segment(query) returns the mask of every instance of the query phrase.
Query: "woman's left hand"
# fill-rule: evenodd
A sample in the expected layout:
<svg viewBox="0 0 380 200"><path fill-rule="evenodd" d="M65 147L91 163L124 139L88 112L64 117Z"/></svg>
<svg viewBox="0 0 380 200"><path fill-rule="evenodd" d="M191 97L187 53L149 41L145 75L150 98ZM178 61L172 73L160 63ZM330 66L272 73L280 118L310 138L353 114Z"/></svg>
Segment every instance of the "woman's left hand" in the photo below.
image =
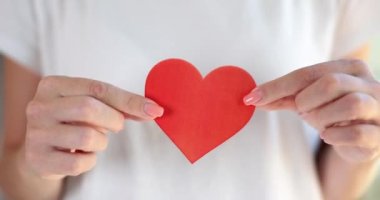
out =
<svg viewBox="0 0 380 200"><path fill-rule="evenodd" d="M282 77L259 86L244 98L246 105L254 105L262 108L271 110L284 109L291 109L299 113L306 121L320 132L320 137L328 144L332 145L338 154L345 160L358 163L377 159L380 155L380 83L375 80L368 67L365 63L359 60L339 60L319 64L303 68L292 72Z"/></svg>

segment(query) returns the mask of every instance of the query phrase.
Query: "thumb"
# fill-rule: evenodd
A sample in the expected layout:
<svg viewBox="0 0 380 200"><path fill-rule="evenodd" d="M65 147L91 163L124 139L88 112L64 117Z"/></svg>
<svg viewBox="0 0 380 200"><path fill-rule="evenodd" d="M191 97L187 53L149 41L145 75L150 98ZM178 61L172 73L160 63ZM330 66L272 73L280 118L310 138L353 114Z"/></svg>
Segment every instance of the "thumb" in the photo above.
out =
<svg viewBox="0 0 380 200"><path fill-rule="evenodd" d="M291 102L293 96L300 90L301 86L298 85L290 75L287 75L271 81L258 86L254 89L248 94L244 98L244 103L247 105L253 105L259 107L279 107L277 106L283 107L283 104L287 104Z"/></svg>
<svg viewBox="0 0 380 200"><path fill-rule="evenodd" d="M269 94L265 91L269 91L264 83L264 85L262 86L258 86L247 95L244 98L244 103L247 105L253 105L259 108L266 110L296 110L295 102L295 98L293 95L289 96L281 97L281 96L276 99L273 100L273 96L279 95L278 93L274 95Z"/></svg>
<svg viewBox="0 0 380 200"><path fill-rule="evenodd" d="M296 110L295 100L294 96L288 96L290 97L285 97L276 101L275 101L271 103L260 106L257 106L257 108L270 111L273 110L289 110L296 111L297 109Z"/></svg>

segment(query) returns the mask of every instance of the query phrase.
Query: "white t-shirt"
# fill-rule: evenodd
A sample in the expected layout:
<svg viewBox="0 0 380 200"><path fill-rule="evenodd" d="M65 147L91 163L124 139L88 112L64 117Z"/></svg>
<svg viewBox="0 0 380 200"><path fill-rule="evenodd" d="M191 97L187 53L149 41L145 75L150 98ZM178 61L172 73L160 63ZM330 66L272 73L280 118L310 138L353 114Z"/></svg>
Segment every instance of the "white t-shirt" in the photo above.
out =
<svg viewBox="0 0 380 200"><path fill-rule="evenodd" d="M0 51L44 75L63 75L90 78L108 82L129 91L143 94L146 76L153 65L166 58L183 58L194 64L204 75L219 66L230 64L244 67L258 83L266 82L301 67L341 57L347 54L366 41L375 30L375 22L379 21L375 14L380 13L378 1L373 0L185 0L8 0L0 0ZM283 200L316 200L321 198L313 152L318 142L318 134L302 122L296 114L287 111L267 112L257 110L250 122L236 135L195 163L191 165L176 147L154 122L126 122L126 129L119 135L110 135L109 149L99 154L97 165L91 172L69 180L65 198L74 200L85 199L180 200L244 200L248 199Z"/></svg>

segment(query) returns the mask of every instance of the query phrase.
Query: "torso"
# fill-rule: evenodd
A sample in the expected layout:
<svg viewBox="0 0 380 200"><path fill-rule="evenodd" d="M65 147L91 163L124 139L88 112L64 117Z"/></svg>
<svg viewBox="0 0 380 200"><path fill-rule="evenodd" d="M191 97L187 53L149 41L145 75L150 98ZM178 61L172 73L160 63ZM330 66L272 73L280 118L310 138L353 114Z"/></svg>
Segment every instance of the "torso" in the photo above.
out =
<svg viewBox="0 0 380 200"><path fill-rule="evenodd" d="M242 67L252 75L257 83L263 83L301 67L330 59L338 1L293 0L273 1L248 0L238 1L215 0L205 1L146 0L136 1L131 0L87 1L68 0L57 3L51 1L38 5L38 9L47 15L39 19L39 32L41 36L41 64L45 75L53 74L84 77L105 81L132 92L143 94L146 76L153 65L166 58L183 58L194 64L203 75L219 66L232 64ZM288 112L269 112L257 111L250 122L236 135L200 160L192 166L155 123L127 122L125 132L112 136L108 149L99 155L99 160L95 169L79 178L74 178L69 181L69 191L66 195L66 199L192 199L321 199L313 158L313 153L307 132L311 130L306 127L296 114Z"/></svg>

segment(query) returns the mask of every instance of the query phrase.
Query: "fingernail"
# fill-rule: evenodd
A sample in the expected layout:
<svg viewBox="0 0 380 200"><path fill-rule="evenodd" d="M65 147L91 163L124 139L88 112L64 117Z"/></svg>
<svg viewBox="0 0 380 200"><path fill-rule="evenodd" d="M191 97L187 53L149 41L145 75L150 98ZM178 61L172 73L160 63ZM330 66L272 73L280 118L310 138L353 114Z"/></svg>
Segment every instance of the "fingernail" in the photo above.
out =
<svg viewBox="0 0 380 200"><path fill-rule="evenodd" d="M260 88L256 88L250 92L248 95L244 97L244 103L247 105L254 105L258 103L262 98L262 94L261 90L258 89Z"/></svg>
<svg viewBox="0 0 380 200"><path fill-rule="evenodd" d="M147 101L144 105L144 109L143 107L145 113L151 117L155 118L160 117L163 115L164 111L164 109L160 106L154 103L148 102Z"/></svg>

